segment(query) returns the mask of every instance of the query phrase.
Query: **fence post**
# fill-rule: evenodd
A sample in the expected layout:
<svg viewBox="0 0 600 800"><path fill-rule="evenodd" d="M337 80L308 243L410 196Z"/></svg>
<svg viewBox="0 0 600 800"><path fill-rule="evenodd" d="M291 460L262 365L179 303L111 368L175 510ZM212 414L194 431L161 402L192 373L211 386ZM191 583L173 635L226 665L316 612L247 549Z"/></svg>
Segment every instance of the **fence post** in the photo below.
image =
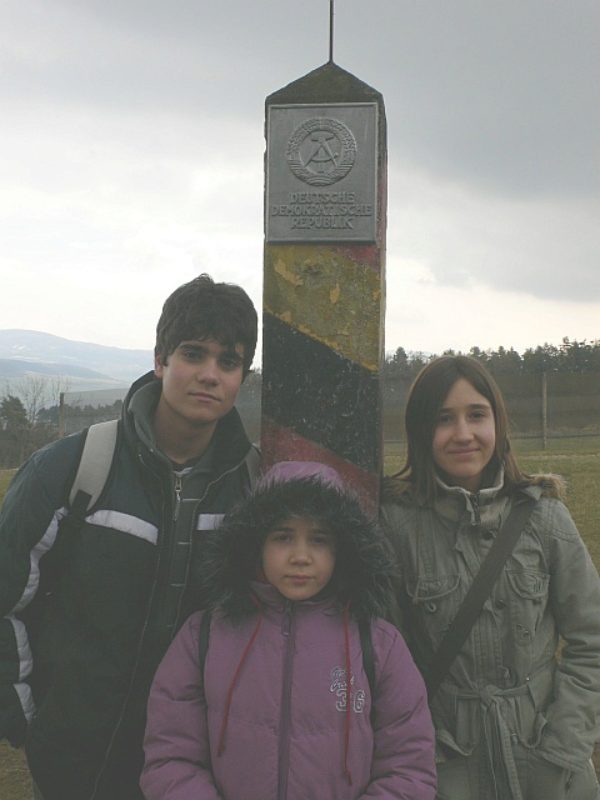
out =
<svg viewBox="0 0 600 800"><path fill-rule="evenodd" d="M547 450L547 372L543 370L542 375L542 415L542 446L543 450Z"/></svg>
<svg viewBox="0 0 600 800"><path fill-rule="evenodd" d="M64 438L65 434L65 393L60 391L59 398L58 421L58 432L59 438Z"/></svg>

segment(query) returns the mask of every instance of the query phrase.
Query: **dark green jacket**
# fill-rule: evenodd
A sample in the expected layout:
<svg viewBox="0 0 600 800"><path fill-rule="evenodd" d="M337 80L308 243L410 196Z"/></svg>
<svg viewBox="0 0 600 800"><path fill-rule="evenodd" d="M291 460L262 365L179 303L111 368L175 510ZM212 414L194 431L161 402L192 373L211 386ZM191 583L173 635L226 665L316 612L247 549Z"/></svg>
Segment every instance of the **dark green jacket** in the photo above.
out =
<svg viewBox="0 0 600 800"><path fill-rule="evenodd" d="M203 495L197 499L185 531L174 523L174 475L167 460L139 436L128 406L134 391L154 380L151 373L134 384L126 402L111 474L105 492L74 535L61 522L67 516L66 503L85 437L85 431L56 442L35 453L18 472L7 493L0 516L0 660L0 735L17 745L25 741L30 768L45 800L129 800L139 797L137 783L143 760L142 743L148 687L158 662L187 614L203 604L195 583L202 552L202 530L213 528L227 511L248 492L250 480L246 460L251 447L235 408L219 422L214 436L213 463Z"/></svg>

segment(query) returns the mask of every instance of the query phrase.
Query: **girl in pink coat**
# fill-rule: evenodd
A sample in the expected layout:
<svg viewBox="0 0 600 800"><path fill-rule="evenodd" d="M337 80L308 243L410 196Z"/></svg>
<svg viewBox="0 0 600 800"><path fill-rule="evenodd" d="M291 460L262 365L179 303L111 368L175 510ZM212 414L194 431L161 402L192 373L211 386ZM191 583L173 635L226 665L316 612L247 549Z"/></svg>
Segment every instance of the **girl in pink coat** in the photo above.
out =
<svg viewBox="0 0 600 800"><path fill-rule="evenodd" d="M203 611L191 616L179 632L157 671L149 698L145 744L146 762L140 784L148 800L434 800L436 787L433 734L424 685L399 632L379 616L386 612L392 573L390 557L379 530L365 516L331 467L286 461L272 468L253 495L225 519L224 525L206 541L204 586L210 611L210 637L201 656L200 633Z"/></svg>

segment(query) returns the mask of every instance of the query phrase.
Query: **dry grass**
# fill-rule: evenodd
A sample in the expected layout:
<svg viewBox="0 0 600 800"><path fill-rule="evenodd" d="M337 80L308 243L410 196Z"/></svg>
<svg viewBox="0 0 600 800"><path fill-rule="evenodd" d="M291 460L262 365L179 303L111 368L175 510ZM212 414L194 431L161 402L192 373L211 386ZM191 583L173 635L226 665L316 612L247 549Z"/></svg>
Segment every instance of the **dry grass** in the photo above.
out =
<svg viewBox="0 0 600 800"><path fill-rule="evenodd" d="M23 750L15 750L3 740L0 744L0 799L5 800L31 800L32 796L31 782Z"/></svg>
<svg viewBox="0 0 600 800"><path fill-rule="evenodd" d="M0 469L0 503L3 498L9 483L17 470Z"/></svg>

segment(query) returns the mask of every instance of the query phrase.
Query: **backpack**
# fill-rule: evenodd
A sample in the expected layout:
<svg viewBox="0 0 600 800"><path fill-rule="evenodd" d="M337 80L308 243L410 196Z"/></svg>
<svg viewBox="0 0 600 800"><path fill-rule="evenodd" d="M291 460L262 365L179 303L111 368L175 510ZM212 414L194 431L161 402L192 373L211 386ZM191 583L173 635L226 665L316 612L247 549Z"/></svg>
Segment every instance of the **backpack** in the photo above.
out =
<svg viewBox="0 0 600 800"><path fill-rule="evenodd" d="M75 530L82 525L85 517L101 496L107 484L116 451L119 423L118 419L93 424L89 427L75 476L69 494L69 512L66 519L70 519L69 527ZM260 465L260 452L253 444L245 458L250 487L254 486Z"/></svg>
<svg viewBox="0 0 600 800"><path fill-rule="evenodd" d="M82 521L86 514L98 500L107 483L116 450L119 419L94 424L89 427L81 454L74 480L69 493L69 516L74 515L77 519Z"/></svg>
<svg viewBox="0 0 600 800"><path fill-rule="evenodd" d="M361 618L358 623L361 648L363 660L363 668L367 677L371 698L371 705L370 718L371 726L374 727L375 713L375 705L374 701L375 697L376 681L373 648L372 642L370 621ZM203 676L204 673L209 644L210 630L212 614L210 610L205 610L200 624L199 635L199 669Z"/></svg>

